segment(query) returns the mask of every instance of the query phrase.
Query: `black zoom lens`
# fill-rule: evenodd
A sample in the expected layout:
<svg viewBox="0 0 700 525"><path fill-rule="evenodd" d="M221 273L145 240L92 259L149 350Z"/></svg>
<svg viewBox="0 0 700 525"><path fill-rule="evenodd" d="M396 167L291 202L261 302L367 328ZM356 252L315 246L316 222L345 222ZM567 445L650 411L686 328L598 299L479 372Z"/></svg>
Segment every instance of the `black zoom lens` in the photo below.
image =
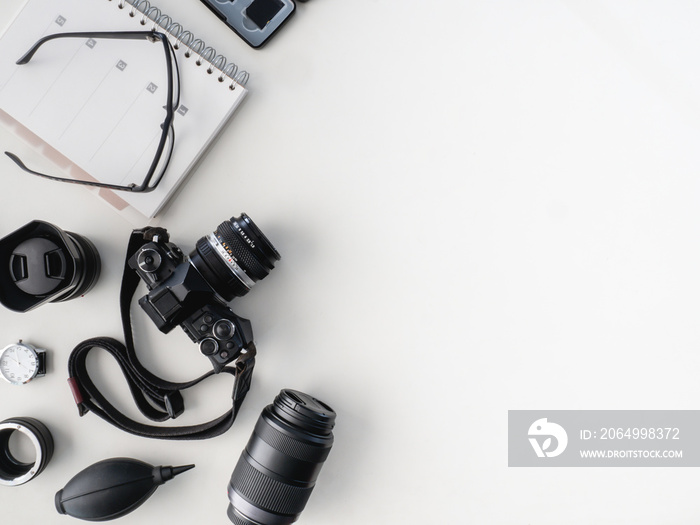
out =
<svg viewBox="0 0 700 525"><path fill-rule="evenodd" d="M233 217L228 221L223 222L213 233L199 240L194 251L190 255L191 261L219 295L228 301L246 294L256 282L266 277L274 267L274 263L281 258L277 251L248 215L244 213L239 217Z"/></svg>
<svg viewBox="0 0 700 525"><path fill-rule="evenodd" d="M328 405L306 394L297 391L285 389L263 410L252 435L233 472L228 490L230 503L227 516L236 525L288 525L297 520L313 489L319 472L331 449L333 442L332 430L335 424L336 414Z"/></svg>

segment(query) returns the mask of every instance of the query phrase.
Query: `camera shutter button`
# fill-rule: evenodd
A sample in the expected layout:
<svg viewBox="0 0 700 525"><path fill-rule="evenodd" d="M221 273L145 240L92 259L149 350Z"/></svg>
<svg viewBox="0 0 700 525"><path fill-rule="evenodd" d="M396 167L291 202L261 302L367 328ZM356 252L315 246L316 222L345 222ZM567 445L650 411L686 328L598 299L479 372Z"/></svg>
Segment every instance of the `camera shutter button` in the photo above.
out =
<svg viewBox="0 0 700 525"><path fill-rule="evenodd" d="M203 354L207 356L214 355L218 350L218 343L214 339L210 338L205 338L200 344L200 350Z"/></svg>
<svg viewBox="0 0 700 525"><path fill-rule="evenodd" d="M235 327L230 320L223 319L216 322L213 327L213 333L217 339L222 340L228 339L233 335L235 331Z"/></svg>

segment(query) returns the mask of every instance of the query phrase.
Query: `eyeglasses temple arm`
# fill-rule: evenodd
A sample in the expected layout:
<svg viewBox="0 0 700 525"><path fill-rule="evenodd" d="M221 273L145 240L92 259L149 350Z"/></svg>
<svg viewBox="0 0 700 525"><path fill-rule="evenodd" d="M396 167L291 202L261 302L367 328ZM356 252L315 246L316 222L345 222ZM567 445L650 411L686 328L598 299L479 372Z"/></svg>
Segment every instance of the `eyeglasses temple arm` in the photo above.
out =
<svg viewBox="0 0 700 525"><path fill-rule="evenodd" d="M153 31L131 31L127 32L85 32L59 33L46 36L39 39L33 45L15 64L22 65L26 64L32 59L34 55L43 44L51 40L61 38L96 38L119 39L144 39L153 41L158 40L162 41L167 38L165 34Z"/></svg>
<svg viewBox="0 0 700 525"><path fill-rule="evenodd" d="M18 156L10 152L6 151L4 153L20 168L27 173L52 180L102 188L127 191L137 191L146 192L152 190L149 188L142 189L134 184L127 186L123 186L114 184L86 181L60 177L45 174L32 170L25 165Z"/></svg>

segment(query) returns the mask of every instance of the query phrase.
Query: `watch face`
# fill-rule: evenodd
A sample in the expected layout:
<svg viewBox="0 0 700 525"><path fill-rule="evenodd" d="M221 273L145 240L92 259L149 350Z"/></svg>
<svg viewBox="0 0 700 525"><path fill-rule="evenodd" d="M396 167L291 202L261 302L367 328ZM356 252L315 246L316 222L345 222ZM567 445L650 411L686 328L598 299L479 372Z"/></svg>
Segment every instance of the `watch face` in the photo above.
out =
<svg viewBox="0 0 700 525"><path fill-rule="evenodd" d="M39 364L36 352L31 348L23 344L13 344L6 347L0 357L0 372L5 379L13 384L22 384L31 380L37 373Z"/></svg>

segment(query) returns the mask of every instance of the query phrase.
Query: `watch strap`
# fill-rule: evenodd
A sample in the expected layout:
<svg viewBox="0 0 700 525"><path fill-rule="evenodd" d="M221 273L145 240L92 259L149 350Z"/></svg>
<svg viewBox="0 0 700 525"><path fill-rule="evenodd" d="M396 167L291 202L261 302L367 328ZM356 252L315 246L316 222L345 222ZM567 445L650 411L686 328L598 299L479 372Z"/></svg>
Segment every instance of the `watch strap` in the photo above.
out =
<svg viewBox="0 0 700 525"><path fill-rule="evenodd" d="M44 350L35 349L37 356L37 361L38 365L37 372L35 377L40 377L46 375L47 361L47 352Z"/></svg>

